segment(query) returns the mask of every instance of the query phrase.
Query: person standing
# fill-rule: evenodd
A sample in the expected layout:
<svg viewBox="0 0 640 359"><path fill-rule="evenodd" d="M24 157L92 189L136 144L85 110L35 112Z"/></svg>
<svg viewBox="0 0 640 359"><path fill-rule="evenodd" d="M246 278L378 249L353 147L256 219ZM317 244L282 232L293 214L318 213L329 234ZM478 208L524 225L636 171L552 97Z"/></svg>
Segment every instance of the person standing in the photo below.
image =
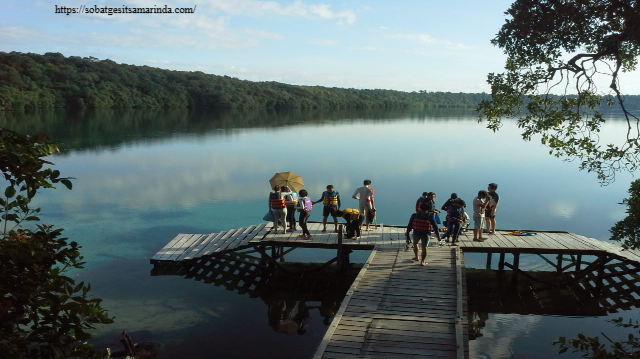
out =
<svg viewBox="0 0 640 359"><path fill-rule="evenodd" d="M334 189L333 185L329 185L325 188L328 189L322 193L322 197L317 201L313 202L313 204L322 202L324 204L323 213L323 228L322 232L326 232L326 225L328 216L331 215L334 221L335 231L337 234L338 230L338 221L336 211L340 209L341 203L339 192Z"/></svg>
<svg viewBox="0 0 640 359"><path fill-rule="evenodd" d="M296 231L295 208L297 204L298 200L298 194L290 189L288 186L282 186L281 190L285 195L285 204L287 211L286 218L288 229L292 231Z"/></svg>
<svg viewBox="0 0 640 359"><path fill-rule="evenodd" d="M485 217L485 213L486 209L489 204L489 200L490 196L488 195L487 191L482 190L478 192L478 196L474 198L473 203L473 217L474 223L473 236L474 234L473 241L481 241L484 239L482 236L484 225Z"/></svg>
<svg viewBox="0 0 640 359"><path fill-rule="evenodd" d="M495 183L489 183L488 186L488 193L491 197L488 205L485 211L486 223L486 229L489 234L495 234L496 227L495 214L496 216L497 207L499 200L499 196L496 191L499 186Z"/></svg>
<svg viewBox="0 0 640 359"><path fill-rule="evenodd" d="M453 246L457 246L458 239L460 232L461 225L464 220L464 208L466 205L464 201L460 198L451 199L450 203L447 207L447 214L446 218L447 224L447 231L445 237L451 236L452 240L451 245Z"/></svg>
<svg viewBox="0 0 640 359"><path fill-rule="evenodd" d="M310 215L312 208L312 200L308 197L308 193L305 189L299 190L299 197L297 206L295 207L299 213L299 224L303 232L298 236L304 239L311 240L312 238L310 233L307 227L307 221Z"/></svg>
<svg viewBox="0 0 640 359"><path fill-rule="evenodd" d="M427 204L423 202L419 211L411 215L405 234L408 239L412 229L413 231L413 242L414 258L411 260L418 261L418 243L421 243L422 250L421 257L421 265L425 267L428 263L426 262L427 248L429 244L431 232L431 222L429 218Z"/></svg>
<svg viewBox="0 0 640 359"><path fill-rule="evenodd" d="M434 230L437 240L440 241L440 236L438 226L436 219L436 215L441 211L436 209L435 203L435 199L436 195L434 192L428 192L426 199L423 203L426 203L428 207L427 211L432 227Z"/></svg>
<svg viewBox="0 0 640 359"><path fill-rule="evenodd" d="M287 234L286 233L287 223L286 225L285 219L287 211L285 203L285 199L286 195L281 192L281 186L274 186L274 192L271 192L269 196L269 209L273 214L274 230L274 234L277 234L278 230L278 224L280 220L283 225L283 233Z"/></svg>
<svg viewBox="0 0 640 359"><path fill-rule="evenodd" d="M370 180L364 180L363 187L357 188L352 196L352 198L359 201L359 213L370 219L371 216L371 211L374 210L375 212L375 207L373 197L373 190L370 188L371 182ZM370 221L367 221L366 226L366 231L370 231Z"/></svg>

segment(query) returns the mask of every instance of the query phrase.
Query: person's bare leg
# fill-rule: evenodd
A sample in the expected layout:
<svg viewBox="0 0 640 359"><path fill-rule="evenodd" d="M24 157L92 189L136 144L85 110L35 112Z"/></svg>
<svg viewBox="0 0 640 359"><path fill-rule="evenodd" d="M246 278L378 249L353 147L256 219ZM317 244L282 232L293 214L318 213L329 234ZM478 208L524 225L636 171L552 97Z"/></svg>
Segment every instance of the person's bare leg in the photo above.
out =
<svg viewBox="0 0 640 359"><path fill-rule="evenodd" d="M428 263L426 262L427 250L427 246L425 245L422 246L421 264L422 266L426 266Z"/></svg>
<svg viewBox="0 0 640 359"><path fill-rule="evenodd" d="M322 232L326 232L326 227L328 216L323 216L323 220L322 225L323 223L323 228Z"/></svg>
<svg viewBox="0 0 640 359"><path fill-rule="evenodd" d="M418 246L417 244L413 244L414 258L411 260L416 261L418 260Z"/></svg>
<svg viewBox="0 0 640 359"><path fill-rule="evenodd" d="M339 231L338 230L338 221L337 217L333 217L334 221L334 224L335 232Z"/></svg>

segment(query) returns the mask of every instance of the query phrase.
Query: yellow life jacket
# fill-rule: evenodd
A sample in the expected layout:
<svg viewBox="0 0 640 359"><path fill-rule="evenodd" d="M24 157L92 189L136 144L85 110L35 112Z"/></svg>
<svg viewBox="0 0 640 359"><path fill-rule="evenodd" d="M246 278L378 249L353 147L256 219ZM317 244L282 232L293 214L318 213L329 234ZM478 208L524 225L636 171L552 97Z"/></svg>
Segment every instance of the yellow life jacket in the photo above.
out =
<svg viewBox="0 0 640 359"><path fill-rule="evenodd" d="M323 194L323 203L324 205L337 206L338 204L338 197L339 193L336 191L330 194L329 192L325 191Z"/></svg>
<svg viewBox="0 0 640 359"><path fill-rule="evenodd" d="M348 208L344 210L345 213L343 217L351 220L355 220L359 219L360 214L358 209L357 209Z"/></svg>

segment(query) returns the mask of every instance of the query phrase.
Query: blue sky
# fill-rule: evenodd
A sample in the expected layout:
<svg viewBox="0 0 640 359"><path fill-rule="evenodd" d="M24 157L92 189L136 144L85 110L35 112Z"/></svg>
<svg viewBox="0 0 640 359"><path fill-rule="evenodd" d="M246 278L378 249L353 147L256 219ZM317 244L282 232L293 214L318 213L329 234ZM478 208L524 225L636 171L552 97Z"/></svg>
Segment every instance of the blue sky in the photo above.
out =
<svg viewBox="0 0 640 359"><path fill-rule="evenodd" d="M226 0L173 0L166 2L151 0L92 1L76 0L34 1L16 0L3 0L0 4L0 50L38 53L59 52L67 56L95 57L123 63L189 71L198 71L256 81L275 81L299 85L316 85L334 87L377 88L413 91L489 92L485 76L490 72L502 72L505 58L501 51L489 43L505 20L504 11L511 5L511 0L471 1L463 0L441 1L430 0L410 1L399 0L341 1L314 0L294 1ZM89 7L197 7L194 14L55 14L56 5L72 8Z"/></svg>

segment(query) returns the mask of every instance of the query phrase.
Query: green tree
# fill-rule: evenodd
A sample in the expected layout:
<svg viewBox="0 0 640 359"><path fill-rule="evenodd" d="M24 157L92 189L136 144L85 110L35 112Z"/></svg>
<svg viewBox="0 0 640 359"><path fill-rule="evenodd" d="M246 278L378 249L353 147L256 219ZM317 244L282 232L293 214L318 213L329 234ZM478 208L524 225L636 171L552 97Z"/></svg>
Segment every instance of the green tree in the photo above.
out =
<svg viewBox="0 0 640 359"><path fill-rule="evenodd" d="M615 174L621 170L635 171L638 167L639 141L639 119L625 105L625 97L621 91L619 78L622 73L635 70L640 52L640 9L638 0L516 0L506 12L508 19L491 43L503 49L508 57L503 74L490 73L487 80L491 86L491 99L481 102L479 110L492 130L500 129L502 118L516 118L525 141L539 135L542 143L550 148L550 154L569 160L581 160L580 168L596 173L603 185L615 180ZM628 125L627 138L619 143L601 144L597 135L606 120L598 108L603 104L620 107Z"/></svg>
<svg viewBox="0 0 640 359"><path fill-rule="evenodd" d="M49 225L38 224L25 229L27 223L39 222L39 210L28 207L31 200L41 188L52 188L59 182L71 190L72 184L69 178L60 177L60 172L47 167L53 164L43 158L59 150L56 145L47 143L45 135L26 136L0 128L0 169L7 185L0 200L0 211L4 229L0 234L0 321L0 353L6 358L99 358L105 355L95 352L85 341L92 336L88 332L96 323L105 324L113 322L100 305L101 300L89 297L90 286L83 283L77 283L65 274L71 269L81 269L83 264L78 245L61 236L62 230Z"/></svg>

